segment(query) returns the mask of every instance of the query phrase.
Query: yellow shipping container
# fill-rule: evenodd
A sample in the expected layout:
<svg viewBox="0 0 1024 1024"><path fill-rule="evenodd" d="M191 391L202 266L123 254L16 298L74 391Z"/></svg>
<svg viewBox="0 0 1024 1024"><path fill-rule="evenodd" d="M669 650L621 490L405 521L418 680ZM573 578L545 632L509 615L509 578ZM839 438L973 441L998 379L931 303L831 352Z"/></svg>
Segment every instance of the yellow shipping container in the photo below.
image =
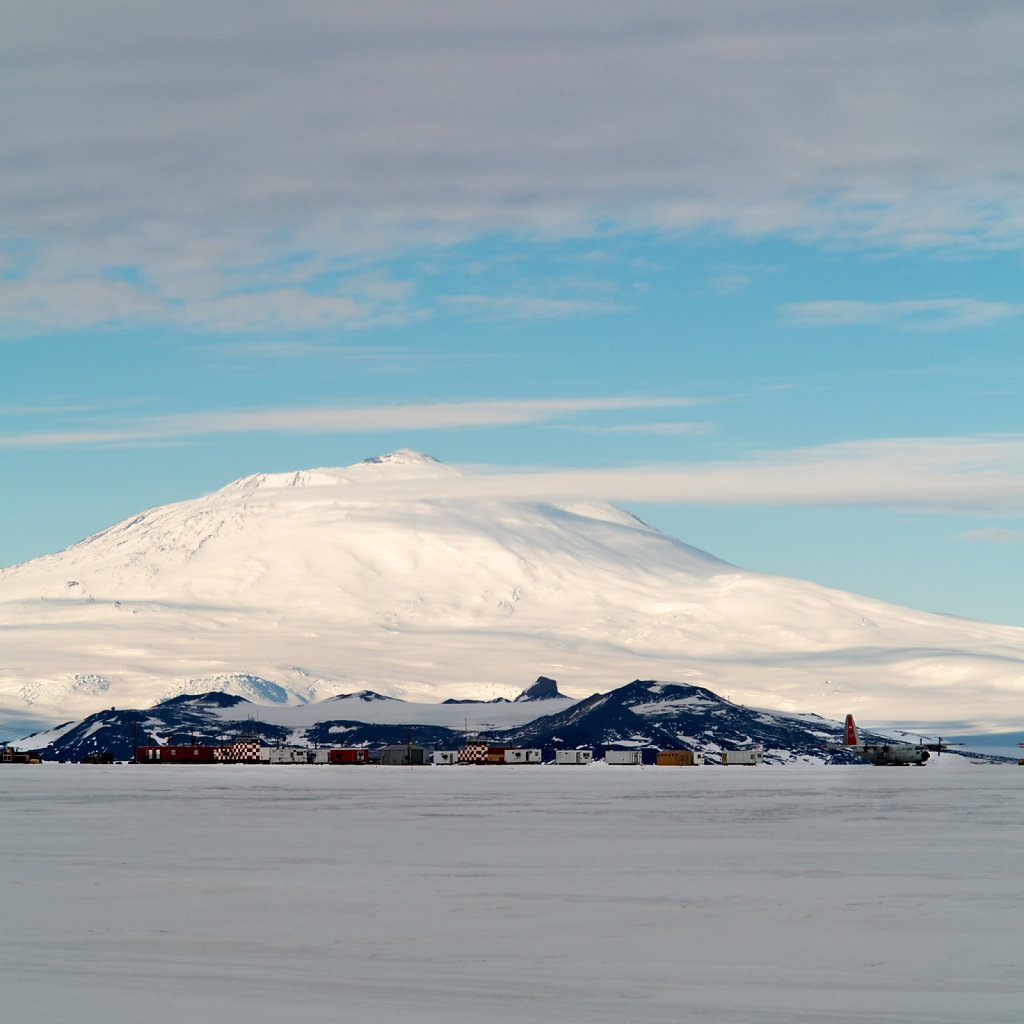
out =
<svg viewBox="0 0 1024 1024"><path fill-rule="evenodd" d="M666 750L658 752L656 761L657 765L674 766L692 766L699 762L695 760L694 751L684 750Z"/></svg>

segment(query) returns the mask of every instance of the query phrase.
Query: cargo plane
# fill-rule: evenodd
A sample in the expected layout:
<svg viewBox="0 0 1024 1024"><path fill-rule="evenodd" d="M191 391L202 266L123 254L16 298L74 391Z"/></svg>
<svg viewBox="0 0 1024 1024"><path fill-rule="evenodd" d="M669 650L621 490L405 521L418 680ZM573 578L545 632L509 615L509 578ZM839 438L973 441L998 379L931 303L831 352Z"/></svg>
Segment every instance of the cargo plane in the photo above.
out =
<svg viewBox="0 0 1024 1024"><path fill-rule="evenodd" d="M883 765L905 765L909 764L922 765L929 759L931 750L939 754L950 746L963 744L943 743L940 736L937 743L926 743L922 741L915 743L886 741L870 743L862 739L855 724L852 714L847 714L845 724L844 743L839 746L832 746L828 749L846 750L874 764Z"/></svg>

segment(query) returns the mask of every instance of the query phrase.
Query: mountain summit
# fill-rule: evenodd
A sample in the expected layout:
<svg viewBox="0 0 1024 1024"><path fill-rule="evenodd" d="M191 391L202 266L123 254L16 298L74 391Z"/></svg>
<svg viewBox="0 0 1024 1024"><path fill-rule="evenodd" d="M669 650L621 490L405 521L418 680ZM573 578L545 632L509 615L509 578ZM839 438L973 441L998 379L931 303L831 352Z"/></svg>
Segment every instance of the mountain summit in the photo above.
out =
<svg viewBox="0 0 1024 1024"><path fill-rule="evenodd" d="M526 689L515 698L515 702L541 701L559 698L563 696L558 690L556 680L542 676L537 679L535 683Z"/></svg>
<svg viewBox="0 0 1024 1024"><path fill-rule="evenodd" d="M524 676L551 675L575 698L616 686L624 678L657 678L711 687L739 702L767 707L918 721L1008 721L1016 716L1024 671L1024 631L906 610L808 583L745 571L661 533L618 507L597 503L562 504L497 500L473 489L478 479L417 452L402 450L344 467L247 476L203 498L149 509L63 551L0 571L0 625L5 637L0 674L0 716L33 725L80 717L111 705L141 706L180 693L225 690L264 703L298 703L361 690L418 701L517 696Z"/></svg>

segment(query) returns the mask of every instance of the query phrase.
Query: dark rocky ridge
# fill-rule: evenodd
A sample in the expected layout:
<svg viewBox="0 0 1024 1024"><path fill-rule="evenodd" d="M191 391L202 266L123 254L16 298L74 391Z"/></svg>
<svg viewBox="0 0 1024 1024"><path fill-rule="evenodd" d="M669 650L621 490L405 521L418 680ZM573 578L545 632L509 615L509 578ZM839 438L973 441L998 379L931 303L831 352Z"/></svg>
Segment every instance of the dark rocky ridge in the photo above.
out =
<svg viewBox="0 0 1024 1024"><path fill-rule="evenodd" d="M768 762L810 758L831 763L852 760L845 752L825 749L826 744L839 742L841 725L813 716L793 717L736 705L702 687L637 680L609 692L591 696L555 714L543 715L525 725L488 732L491 743L542 748L549 756L556 747L593 747L597 758L608 748L644 748L650 761L657 749L702 749L715 761L722 748L763 747ZM463 730L416 723L414 706L410 706L410 722L384 725L352 720L349 705L344 719L335 718L331 699L314 706L324 717L300 730L259 721L262 708L240 697L216 693L177 696L146 710L108 710L92 715L68 729L51 744L34 748L30 736L20 746L39 750L45 760L75 760L106 751L119 760L130 760L135 742L222 744L239 734L257 735L266 746L297 741L313 745L379 746L407 741L449 750L463 745ZM519 698L539 701L558 692L555 682L542 677ZM365 690L359 697L372 704L377 695Z"/></svg>

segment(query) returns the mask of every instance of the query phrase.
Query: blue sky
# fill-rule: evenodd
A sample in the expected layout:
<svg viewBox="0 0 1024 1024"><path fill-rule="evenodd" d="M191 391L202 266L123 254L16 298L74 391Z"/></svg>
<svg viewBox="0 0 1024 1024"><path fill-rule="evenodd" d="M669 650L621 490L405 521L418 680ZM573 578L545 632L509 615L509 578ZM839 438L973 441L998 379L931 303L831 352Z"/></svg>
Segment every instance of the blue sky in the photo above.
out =
<svg viewBox="0 0 1024 1024"><path fill-rule="evenodd" d="M0 566L53 551L147 506L194 497L248 473L341 464L403 446L478 467L496 492L533 499L585 496L616 501L681 539L750 569L791 575L929 610L1024 626L1024 358L1024 71L1019 57L1024 17L1018 4L815 2L462 3L219 3L14 2L0 14L0 59L7 97L0 149Z"/></svg>

